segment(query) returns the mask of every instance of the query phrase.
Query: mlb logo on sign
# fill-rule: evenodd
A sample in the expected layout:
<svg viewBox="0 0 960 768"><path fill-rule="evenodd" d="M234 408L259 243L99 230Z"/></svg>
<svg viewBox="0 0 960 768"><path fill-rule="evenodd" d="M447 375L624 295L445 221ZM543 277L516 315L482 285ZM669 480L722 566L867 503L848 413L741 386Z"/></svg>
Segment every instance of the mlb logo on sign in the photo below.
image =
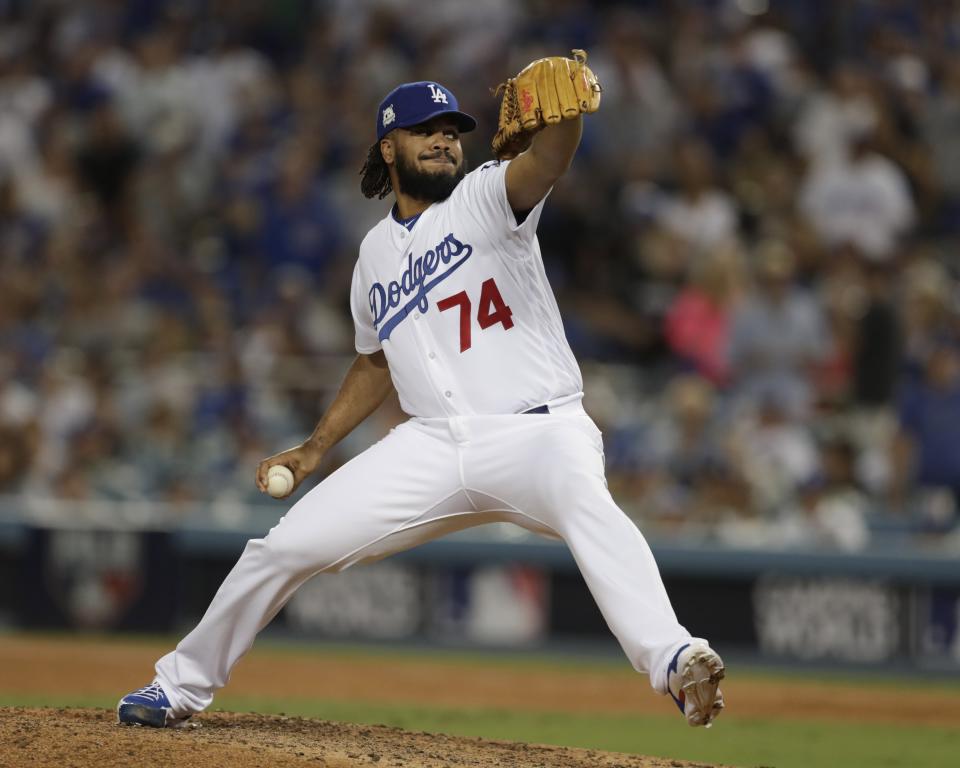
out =
<svg viewBox="0 0 960 768"><path fill-rule="evenodd" d="M427 85L431 92L433 101L436 103L442 103L447 104L448 100L446 95L440 87L431 83Z"/></svg>

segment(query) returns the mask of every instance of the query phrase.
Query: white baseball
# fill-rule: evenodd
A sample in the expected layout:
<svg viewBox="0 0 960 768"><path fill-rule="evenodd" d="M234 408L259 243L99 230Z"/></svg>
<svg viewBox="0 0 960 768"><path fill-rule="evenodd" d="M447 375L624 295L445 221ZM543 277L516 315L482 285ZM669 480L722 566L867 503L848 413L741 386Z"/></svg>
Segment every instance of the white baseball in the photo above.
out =
<svg viewBox="0 0 960 768"><path fill-rule="evenodd" d="M267 489L269 494L275 498L281 498L285 496L293 489L294 483L294 478L293 474L289 468L283 465L276 465L269 468L267 475Z"/></svg>

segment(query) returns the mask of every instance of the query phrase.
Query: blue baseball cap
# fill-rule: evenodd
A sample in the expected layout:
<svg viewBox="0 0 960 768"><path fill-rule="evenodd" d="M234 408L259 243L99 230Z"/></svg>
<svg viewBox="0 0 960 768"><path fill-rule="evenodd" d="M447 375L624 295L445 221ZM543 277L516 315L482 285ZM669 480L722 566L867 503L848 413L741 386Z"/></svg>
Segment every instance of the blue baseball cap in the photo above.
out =
<svg viewBox="0 0 960 768"><path fill-rule="evenodd" d="M395 128L405 128L420 124L440 115L452 114L457 120L459 129L463 132L475 130L477 123L473 117L459 110L457 100L451 91L438 83L429 80L402 84L390 92L381 103L377 115L377 137L378 141Z"/></svg>

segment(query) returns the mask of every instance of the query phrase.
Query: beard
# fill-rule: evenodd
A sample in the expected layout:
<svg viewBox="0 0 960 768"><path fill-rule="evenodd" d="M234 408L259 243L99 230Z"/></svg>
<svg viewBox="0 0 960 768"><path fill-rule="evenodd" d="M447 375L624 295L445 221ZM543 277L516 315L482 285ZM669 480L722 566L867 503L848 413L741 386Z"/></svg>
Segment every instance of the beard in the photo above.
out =
<svg viewBox="0 0 960 768"><path fill-rule="evenodd" d="M395 166L397 174L398 186L403 193L417 200L432 202L439 202L448 198L455 188L465 176L465 163L463 162L453 168L453 172L447 171L428 172L420 170L408 162L403 154L398 153L395 160Z"/></svg>

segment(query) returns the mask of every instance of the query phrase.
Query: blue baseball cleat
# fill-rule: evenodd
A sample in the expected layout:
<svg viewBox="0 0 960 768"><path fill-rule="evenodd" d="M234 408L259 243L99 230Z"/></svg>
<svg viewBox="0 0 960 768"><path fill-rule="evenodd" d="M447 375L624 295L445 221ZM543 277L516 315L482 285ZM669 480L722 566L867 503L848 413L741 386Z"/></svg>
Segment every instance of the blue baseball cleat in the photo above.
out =
<svg viewBox="0 0 960 768"><path fill-rule="evenodd" d="M719 683L725 673L724 665L720 657L706 642L697 640L681 647L674 656L668 668L668 691L691 726L704 726L709 728L724 707L723 695L719 688Z"/></svg>
<svg viewBox="0 0 960 768"><path fill-rule="evenodd" d="M183 727L190 716L179 717L175 716L173 709L167 696L158 682L154 681L149 685L124 696L117 705L117 717L120 724L149 726L157 728L170 727Z"/></svg>

